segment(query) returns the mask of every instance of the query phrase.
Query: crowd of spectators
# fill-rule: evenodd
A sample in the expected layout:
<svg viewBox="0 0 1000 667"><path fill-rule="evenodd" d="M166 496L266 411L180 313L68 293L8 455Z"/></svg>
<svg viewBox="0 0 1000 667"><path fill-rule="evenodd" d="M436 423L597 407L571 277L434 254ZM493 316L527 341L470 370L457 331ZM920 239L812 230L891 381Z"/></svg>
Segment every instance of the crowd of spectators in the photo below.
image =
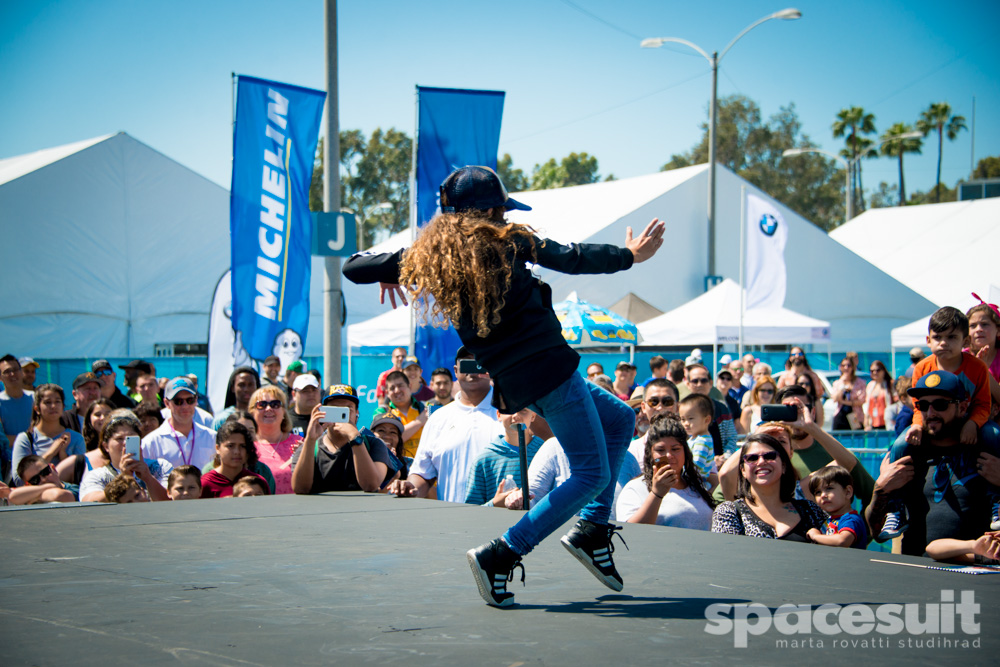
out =
<svg viewBox="0 0 1000 667"><path fill-rule="evenodd" d="M628 360L616 364L611 378L600 363L587 366L587 378L629 404L636 413L636 432L621 469L613 510L618 521L864 549L871 540L897 539L901 552L951 560L991 562L1000 541L1000 434L994 420L1000 408L1000 314L984 303L966 313L944 307L931 317L928 335L929 357L912 350L913 365L894 379L880 359L868 364L869 382L858 374L856 353L845 355L829 385L811 366L802 347L793 347L781 373L749 354L737 359L725 354L714 372L697 349L683 361L652 357L649 377L637 379L637 367ZM37 362L9 354L0 358L0 429L4 483L0 490L3 502L17 505L69 502L171 502L180 500L358 490L516 510L524 507L518 449L525 446L529 499L537 503L570 476L569 462L543 420L529 409L505 416L492 407L492 381L485 369L461 365L473 355L460 348L453 368L434 368L427 383L419 361L399 347L376 383L377 408L370 424L359 424L361 402L353 386L338 384L327 388L299 362L283 370L277 357L266 359L259 372L249 366L236 368L229 379L224 408L214 415L194 376L158 378L153 364L138 359L117 368L125 373L120 387L112 364L100 359L71 382L71 406L62 386L36 382ZM897 438L874 478L835 435L845 429L890 430ZM787 406L783 421L765 421L766 406ZM832 429L823 429L824 401L833 406Z"/></svg>

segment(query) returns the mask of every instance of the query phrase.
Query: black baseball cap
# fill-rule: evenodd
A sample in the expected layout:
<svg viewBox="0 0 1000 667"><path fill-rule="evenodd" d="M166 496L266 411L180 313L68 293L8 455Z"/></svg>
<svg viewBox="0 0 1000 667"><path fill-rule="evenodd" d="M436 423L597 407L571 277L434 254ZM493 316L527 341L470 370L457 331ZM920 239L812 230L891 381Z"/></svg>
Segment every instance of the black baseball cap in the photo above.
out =
<svg viewBox="0 0 1000 667"><path fill-rule="evenodd" d="M494 170L485 166L465 166L451 173L440 186L441 208L442 212L453 212L467 210L483 210L502 206L507 210L517 209L530 212L531 207L510 198L501 180Z"/></svg>
<svg viewBox="0 0 1000 667"><path fill-rule="evenodd" d="M150 374L152 373L152 366L147 362L138 359L130 361L128 364L118 366L118 368L125 370L137 370L143 373Z"/></svg>

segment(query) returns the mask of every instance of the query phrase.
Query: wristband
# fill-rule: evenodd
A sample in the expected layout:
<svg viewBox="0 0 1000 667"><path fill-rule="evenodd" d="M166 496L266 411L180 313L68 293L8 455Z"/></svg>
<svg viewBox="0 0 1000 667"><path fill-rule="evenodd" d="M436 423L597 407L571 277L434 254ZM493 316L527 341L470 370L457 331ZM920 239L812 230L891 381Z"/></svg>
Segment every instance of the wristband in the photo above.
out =
<svg viewBox="0 0 1000 667"><path fill-rule="evenodd" d="M662 500L664 497L665 496L661 496L652 491L650 491L651 494L658 498Z"/></svg>

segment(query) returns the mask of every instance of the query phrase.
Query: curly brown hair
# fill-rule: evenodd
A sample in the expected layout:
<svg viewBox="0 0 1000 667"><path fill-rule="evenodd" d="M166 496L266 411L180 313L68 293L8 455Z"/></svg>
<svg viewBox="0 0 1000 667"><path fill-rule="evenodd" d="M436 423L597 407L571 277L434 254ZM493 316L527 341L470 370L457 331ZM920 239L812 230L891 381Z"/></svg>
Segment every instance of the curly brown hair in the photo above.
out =
<svg viewBox="0 0 1000 667"><path fill-rule="evenodd" d="M403 256L400 268L400 285L405 287L413 299L423 299L421 319L443 329L449 319L456 326L473 326L479 337L485 338L500 320L499 314L505 303L504 297L510 286L514 265L513 258L520 247L529 246L531 260L535 259L535 240L532 228L522 225L505 223L502 208L484 210L467 210L455 213L443 213L432 219Z"/></svg>

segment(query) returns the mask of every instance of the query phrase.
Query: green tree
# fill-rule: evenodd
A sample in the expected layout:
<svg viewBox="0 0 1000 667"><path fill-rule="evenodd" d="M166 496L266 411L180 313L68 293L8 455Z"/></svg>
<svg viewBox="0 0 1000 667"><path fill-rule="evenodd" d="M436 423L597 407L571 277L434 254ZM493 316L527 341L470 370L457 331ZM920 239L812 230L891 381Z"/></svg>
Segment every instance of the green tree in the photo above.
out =
<svg viewBox="0 0 1000 667"><path fill-rule="evenodd" d="M967 129L964 117L959 115L952 115L952 110L949 104L945 102L931 104L926 110L921 113L921 117L917 122L917 128L925 137L936 130L938 134L938 152L936 186L934 191L939 203L942 192L941 185L941 169L943 149L943 139L946 134L949 141L953 141L961 130Z"/></svg>
<svg viewBox="0 0 1000 667"><path fill-rule="evenodd" d="M598 173L598 159L584 152L580 153L573 152L557 163L555 158L551 158L545 163L540 165L536 164L532 172L531 189L535 190L557 188L569 186L594 183L601 179Z"/></svg>
<svg viewBox="0 0 1000 667"><path fill-rule="evenodd" d="M497 168L497 173L506 188L509 192L521 192L530 189L530 182L524 171L513 167L512 159L509 153L506 153L498 159Z"/></svg>
<svg viewBox="0 0 1000 667"><path fill-rule="evenodd" d="M801 130L801 125L793 104L783 107L765 122L756 103L741 94L719 99L717 131L717 161L826 230L832 229L844 221L843 170L838 169L835 161L813 153L782 159L783 150L795 147L810 148L817 147ZM701 124L703 133L699 142L687 153L672 155L664 170L706 163L708 155L708 121Z"/></svg>
<svg viewBox="0 0 1000 667"><path fill-rule="evenodd" d="M981 159L978 163L973 173L972 178L977 179L1000 178L1000 157L996 156L992 156Z"/></svg>
<svg viewBox="0 0 1000 667"><path fill-rule="evenodd" d="M411 167L412 141L410 137L394 128L384 131L379 128L368 138L359 130L344 130L340 132L340 161L341 207L354 211L359 227L359 247L366 248L372 245L376 236L397 233L409 225L409 176ZM323 156L325 148L321 137L317 152L310 192L310 209L318 211L323 210ZM378 207L384 203L389 203L391 207Z"/></svg>
<svg viewBox="0 0 1000 667"><path fill-rule="evenodd" d="M913 205L957 201L957 188L949 188L943 184L939 184L932 187L927 193L919 191L914 193L909 197L908 204Z"/></svg>
<svg viewBox="0 0 1000 667"><path fill-rule="evenodd" d="M858 156L865 155L871 146L871 142L860 135L873 134L877 131L874 124L875 118L873 114L865 112L862 107L853 106L839 111L832 127L834 138L845 136L846 149L843 154L852 166L851 180L856 211L864 211L863 183L861 175L861 161Z"/></svg>
<svg viewBox="0 0 1000 667"><path fill-rule="evenodd" d="M922 140L918 138L896 139L895 138L914 131L913 127L904 123L894 123L881 137L882 145L880 151L883 156L894 157L898 158L899 180L898 190L899 194L898 202L900 206L904 205L906 200L903 161L903 156L907 153L920 154L922 149Z"/></svg>
<svg viewBox="0 0 1000 667"><path fill-rule="evenodd" d="M898 187L894 185L890 185L883 180L879 185L877 190L872 194L870 202L871 208L878 208L893 207L898 199L897 194Z"/></svg>

